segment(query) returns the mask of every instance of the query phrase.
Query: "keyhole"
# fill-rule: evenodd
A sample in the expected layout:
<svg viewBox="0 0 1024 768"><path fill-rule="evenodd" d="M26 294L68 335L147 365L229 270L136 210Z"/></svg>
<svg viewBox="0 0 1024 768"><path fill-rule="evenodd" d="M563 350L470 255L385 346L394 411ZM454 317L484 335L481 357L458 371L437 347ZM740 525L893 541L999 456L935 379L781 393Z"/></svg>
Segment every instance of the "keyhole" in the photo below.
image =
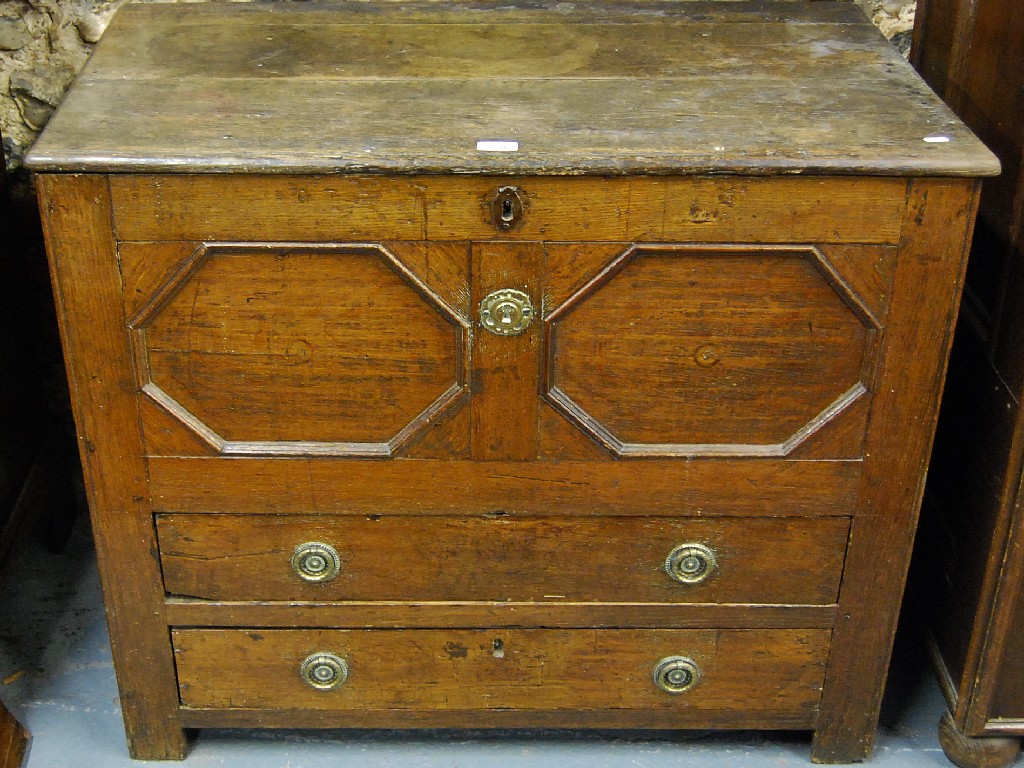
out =
<svg viewBox="0 0 1024 768"><path fill-rule="evenodd" d="M493 226L501 231L508 232L521 224L525 214L525 202L520 190L514 187L501 187L496 190L495 195L488 204L488 217Z"/></svg>
<svg viewBox="0 0 1024 768"><path fill-rule="evenodd" d="M504 305L499 307L499 313L501 314L500 323L507 325L513 323L513 316L514 312L512 306Z"/></svg>

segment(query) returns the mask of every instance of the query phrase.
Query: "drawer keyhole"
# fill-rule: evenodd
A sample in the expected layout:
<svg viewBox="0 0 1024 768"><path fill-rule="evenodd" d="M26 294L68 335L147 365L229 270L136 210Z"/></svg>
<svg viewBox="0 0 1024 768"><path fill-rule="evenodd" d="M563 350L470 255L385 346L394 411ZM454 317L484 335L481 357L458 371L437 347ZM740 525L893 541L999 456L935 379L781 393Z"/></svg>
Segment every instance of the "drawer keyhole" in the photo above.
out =
<svg viewBox="0 0 1024 768"><path fill-rule="evenodd" d="M513 306L508 304L505 304L498 307L498 313L500 316L500 323L503 325L510 325L518 321L522 314Z"/></svg>
<svg viewBox="0 0 1024 768"><path fill-rule="evenodd" d="M492 224L498 229L505 232L515 229L523 222L526 202L524 193L518 187L500 187L490 202L490 211Z"/></svg>

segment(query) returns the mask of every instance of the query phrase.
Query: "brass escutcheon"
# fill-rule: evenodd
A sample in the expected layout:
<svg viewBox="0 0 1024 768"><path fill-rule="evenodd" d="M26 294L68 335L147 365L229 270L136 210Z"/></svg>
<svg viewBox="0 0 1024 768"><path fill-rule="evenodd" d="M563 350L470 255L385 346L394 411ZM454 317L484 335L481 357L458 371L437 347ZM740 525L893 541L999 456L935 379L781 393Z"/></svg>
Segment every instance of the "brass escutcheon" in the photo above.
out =
<svg viewBox="0 0 1024 768"><path fill-rule="evenodd" d="M302 580L313 583L321 583L334 579L340 571L341 562L338 553L331 545L321 542L306 542L296 547L290 561L294 573Z"/></svg>
<svg viewBox="0 0 1024 768"><path fill-rule="evenodd" d="M346 681L348 674L348 665L344 659L331 652L322 651L309 655L300 665L300 674L304 681L315 689L325 691L337 689Z"/></svg>
<svg viewBox="0 0 1024 768"><path fill-rule="evenodd" d="M513 289L499 289L486 295L481 302L479 309L480 322L487 331L500 336L514 336L523 333L532 323L534 316L534 309L529 296L521 291Z"/></svg>
<svg viewBox="0 0 1024 768"><path fill-rule="evenodd" d="M713 550L704 544L689 542L675 547L667 556L664 567L668 575L675 580L685 584L700 584L710 576L717 566L716 556Z"/></svg>
<svg viewBox="0 0 1024 768"><path fill-rule="evenodd" d="M702 670L694 660L683 656L670 656L662 659L657 663L653 671L653 679L656 686L664 692L672 694L679 694L691 689L699 683L702 675Z"/></svg>
<svg viewBox="0 0 1024 768"><path fill-rule="evenodd" d="M523 221L526 206L523 191L516 187L500 187L490 203L491 219L493 225L501 231L507 232L517 228Z"/></svg>

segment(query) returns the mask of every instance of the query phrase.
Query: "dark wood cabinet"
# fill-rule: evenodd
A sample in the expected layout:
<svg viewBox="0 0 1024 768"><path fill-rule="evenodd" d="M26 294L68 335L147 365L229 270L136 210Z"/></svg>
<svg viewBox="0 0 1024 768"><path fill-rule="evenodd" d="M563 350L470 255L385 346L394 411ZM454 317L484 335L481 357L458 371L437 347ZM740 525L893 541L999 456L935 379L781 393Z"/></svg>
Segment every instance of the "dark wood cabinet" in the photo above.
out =
<svg viewBox="0 0 1024 768"><path fill-rule="evenodd" d="M930 632L933 655L950 709L939 731L948 757L959 765L972 767L1005 765L1015 758L1024 729L1024 518L1021 489L1024 466L1024 414L1020 411L1024 385L1024 163L1024 6L1015 0L921 0L912 57L921 73L1002 160L1002 176L985 181L929 479L914 570L913 588Z"/></svg>
<svg viewBox="0 0 1024 768"><path fill-rule="evenodd" d="M979 187L996 162L850 3L593 3L573 8L535 3L331 6L126 5L33 152L68 361L130 748L140 758L182 757L185 727L243 726L796 728L814 731L813 758L824 763L862 760L870 750L907 565ZM879 82L912 99L910 113L897 115Z"/></svg>

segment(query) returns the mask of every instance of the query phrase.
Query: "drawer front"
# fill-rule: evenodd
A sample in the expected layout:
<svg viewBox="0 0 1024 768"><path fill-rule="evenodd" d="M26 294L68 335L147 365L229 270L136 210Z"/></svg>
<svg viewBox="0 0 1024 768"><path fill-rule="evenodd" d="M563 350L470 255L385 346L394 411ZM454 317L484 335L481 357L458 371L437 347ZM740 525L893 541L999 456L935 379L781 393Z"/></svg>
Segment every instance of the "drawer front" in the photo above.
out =
<svg viewBox="0 0 1024 768"><path fill-rule="evenodd" d="M156 518L166 592L212 600L393 601L554 601L810 604L833 604L836 600L849 528L848 518L691 519L663 518L472 517L219 515L169 514Z"/></svg>
<svg viewBox="0 0 1024 768"><path fill-rule="evenodd" d="M349 630L215 630L177 629L173 637L182 705L187 708L212 709L439 711L504 710L646 710L686 715L739 713L749 722L774 716L811 725L820 696L830 633L826 630ZM678 660L661 667L671 686L697 680L689 689L671 694L655 685L655 669L665 658L688 659L695 667ZM301 670L307 658L306 675L337 686L319 690L308 683Z"/></svg>
<svg viewBox="0 0 1024 768"><path fill-rule="evenodd" d="M724 178L668 177L663 178L430 176L408 177L352 176L132 175L110 177L115 229L118 240L296 241L439 240L549 240L734 242L738 241L897 244L906 203L906 181L898 178ZM502 187L515 187L522 196L524 211L509 230L496 221L494 202Z"/></svg>

